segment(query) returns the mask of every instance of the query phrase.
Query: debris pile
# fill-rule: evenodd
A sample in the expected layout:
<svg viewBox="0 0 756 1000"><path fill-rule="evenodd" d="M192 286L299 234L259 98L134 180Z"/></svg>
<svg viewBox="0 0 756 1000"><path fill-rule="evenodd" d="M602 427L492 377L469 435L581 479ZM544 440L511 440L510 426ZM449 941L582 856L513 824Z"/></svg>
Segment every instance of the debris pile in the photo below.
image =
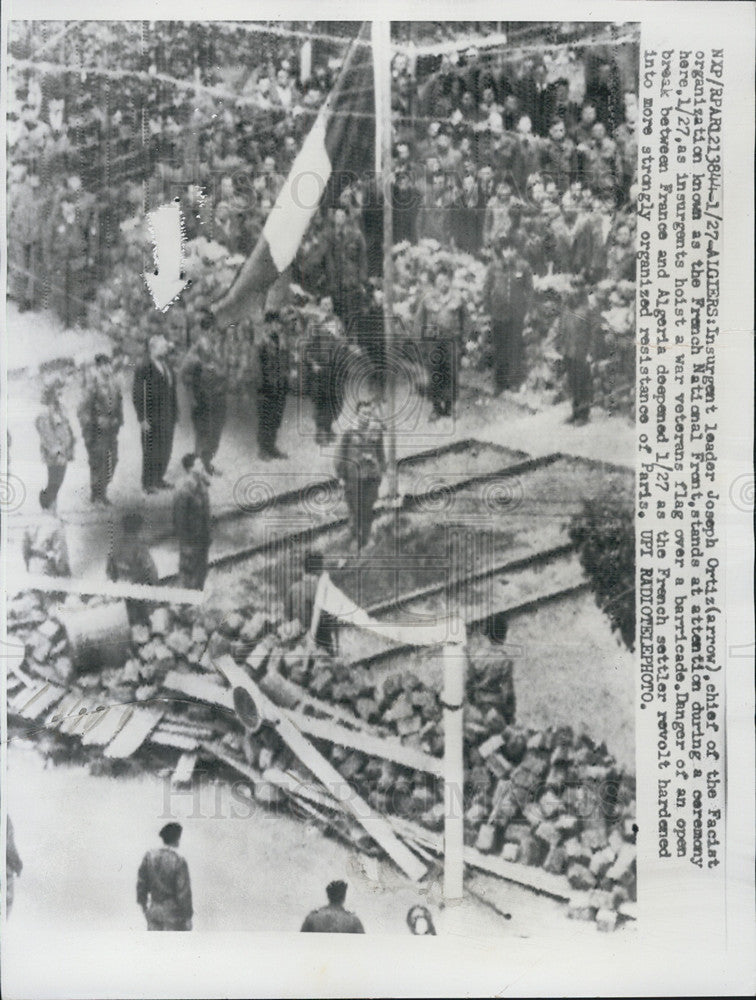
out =
<svg viewBox="0 0 756 1000"><path fill-rule="evenodd" d="M440 853L444 818L442 767L443 743L442 707L439 693L411 672L389 674L379 681L365 665L348 665L308 645L296 623L284 621L282 608L250 609L219 618L207 609L153 604L141 609L142 620L128 624L126 605L108 599L26 593L8 604L9 638L25 648L24 660L8 678L9 718L55 759L71 759L72 739L94 769L137 766L172 774L174 782L189 782L198 760L220 762L249 778L255 799L270 806L284 801L328 831L370 850L370 841L273 727L242 725L231 692L215 666L221 657L237 665L308 739L316 756L322 759L417 852ZM465 782L464 793L466 860L480 868L539 887L569 901L570 916L596 920L599 929L611 930L636 896L634 779L619 768L605 747L567 727L532 730L516 724L511 662L503 659L469 663L465 720ZM65 624L72 613L110 603L130 633L122 664L84 667Z"/></svg>

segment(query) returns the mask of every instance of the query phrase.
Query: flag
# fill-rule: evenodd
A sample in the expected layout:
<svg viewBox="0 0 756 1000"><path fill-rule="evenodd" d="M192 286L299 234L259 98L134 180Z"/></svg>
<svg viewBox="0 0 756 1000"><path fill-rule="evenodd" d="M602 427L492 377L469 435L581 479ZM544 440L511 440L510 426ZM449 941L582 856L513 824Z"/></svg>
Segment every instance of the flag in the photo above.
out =
<svg viewBox="0 0 756 1000"><path fill-rule="evenodd" d="M411 645L417 647L466 644L466 630L464 622L458 614L450 612L444 620L423 622L407 625L379 621L373 618L333 583L327 573L323 573L319 580L314 601L313 614L310 635L314 638L321 612L326 612L343 624L363 629L381 638L400 645Z"/></svg>
<svg viewBox="0 0 756 1000"><path fill-rule="evenodd" d="M321 108L295 160L250 256L242 266L227 292L211 308L221 327L236 322L251 310L256 298L266 292L293 261L309 224L323 202L334 204L349 177L354 178L373 168L375 153L375 105L372 50L368 39L367 24L363 24L358 35L351 44L334 87Z"/></svg>

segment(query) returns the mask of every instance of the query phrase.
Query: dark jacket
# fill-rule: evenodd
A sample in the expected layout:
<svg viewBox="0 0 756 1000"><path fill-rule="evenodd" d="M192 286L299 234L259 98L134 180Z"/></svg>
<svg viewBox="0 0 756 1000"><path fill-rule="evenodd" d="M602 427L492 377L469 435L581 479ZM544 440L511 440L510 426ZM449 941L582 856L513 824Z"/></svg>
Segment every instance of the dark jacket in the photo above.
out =
<svg viewBox="0 0 756 1000"><path fill-rule="evenodd" d="M83 396L77 412L85 443L89 448L101 435L106 435L110 438L116 437L123 422L123 410L121 390L114 376L104 377L95 373L87 381L84 387Z"/></svg>
<svg viewBox="0 0 756 1000"><path fill-rule="evenodd" d="M156 586L159 581L158 570L150 554L148 546L143 540L124 536L114 547L108 558L106 570L108 578L113 581L126 581L131 583Z"/></svg>
<svg viewBox="0 0 756 1000"><path fill-rule="evenodd" d="M187 861L172 848L168 846L146 852L139 868L137 878L137 904L150 910L160 909L162 919L172 922L182 922L190 920L193 915L192 895Z"/></svg>
<svg viewBox="0 0 756 1000"><path fill-rule="evenodd" d="M330 289L359 287L367 281L368 274L367 263L367 250L365 238L357 226L348 224L339 233L333 228L329 233L324 261L325 265L327 285Z"/></svg>
<svg viewBox="0 0 756 1000"><path fill-rule="evenodd" d="M357 478L381 480L385 466L382 430L376 422L371 422L365 430L355 428L347 429L342 436L335 463L336 475L343 480Z"/></svg>
<svg viewBox="0 0 756 1000"><path fill-rule="evenodd" d="M588 304L576 306L567 306L563 309L559 321L559 345L562 355L568 360L586 360L588 355L594 353L596 349L598 335L600 331L600 314Z"/></svg>
<svg viewBox="0 0 756 1000"><path fill-rule="evenodd" d="M301 932L342 933L364 933L364 928L357 916L346 909L341 905L329 904L310 913L306 918L301 928Z"/></svg>
<svg viewBox="0 0 756 1000"><path fill-rule="evenodd" d="M258 365L257 384L258 392L271 395L285 395L288 390L290 361L288 349L281 343L282 339L278 332L273 330L266 330L258 346Z"/></svg>
<svg viewBox="0 0 756 1000"><path fill-rule="evenodd" d="M173 504L173 520L174 532L180 544L198 546L210 543L210 508L208 490L206 486L194 477L187 477L176 492Z"/></svg>
<svg viewBox="0 0 756 1000"><path fill-rule="evenodd" d="M515 320L523 321L530 305L533 287L531 270L528 264L520 259L508 264L498 257L494 257L487 271L484 283L483 295L485 306L493 320Z"/></svg>
<svg viewBox="0 0 756 1000"><path fill-rule="evenodd" d="M196 418L215 412L225 412L228 380L225 375L215 363L201 359L195 351L191 351L187 356L181 371L182 380L192 396L192 416Z"/></svg>
<svg viewBox="0 0 756 1000"><path fill-rule="evenodd" d="M166 369L162 372L151 358L146 358L138 364L135 369L132 393L132 399L139 422L146 420L150 423L153 433L159 429L166 431L174 427L178 416L176 381L175 374L168 363L164 363Z"/></svg>

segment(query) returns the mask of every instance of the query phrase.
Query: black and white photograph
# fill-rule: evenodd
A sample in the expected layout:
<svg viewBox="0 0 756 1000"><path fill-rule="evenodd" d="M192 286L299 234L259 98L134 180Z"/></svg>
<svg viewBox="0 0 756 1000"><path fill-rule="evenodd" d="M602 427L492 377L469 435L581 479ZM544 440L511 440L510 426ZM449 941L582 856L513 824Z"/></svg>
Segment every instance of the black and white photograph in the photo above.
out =
<svg viewBox="0 0 756 1000"><path fill-rule="evenodd" d="M589 949L605 964L644 935L639 853L711 864L722 829L713 810L720 742L705 742L721 707L719 689L688 673L716 667L707 614L698 628L692 601L719 588L713 513L713 385L704 364L684 418L680 350L692 350L712 327L712 264L720 232L682 230L717 208L710 125L707 167L687 185L685 143L705 143L681 97L706 83L717 106L717 55L643 49L640 5L602 3L589 20L342 20L170 19L26 20L19 4L5 23L6 281L2 528L5 583L4 914L14 944L46 934L129 934L132 948L184 947L182 934L154 940L146 932L272 932L445 937L545 949ZM656 735L655 815L639 810L639 714ZM682 433L690 415L690 443L704 479L683 484ZM681 246L702 239L706 286ZM675 569L648 576L642 559L668 556ZM677 596L686 559L695 567L687 599ZM649 390L648 364L668 353ZM682 517L695 520L688 550Z"/></svg>

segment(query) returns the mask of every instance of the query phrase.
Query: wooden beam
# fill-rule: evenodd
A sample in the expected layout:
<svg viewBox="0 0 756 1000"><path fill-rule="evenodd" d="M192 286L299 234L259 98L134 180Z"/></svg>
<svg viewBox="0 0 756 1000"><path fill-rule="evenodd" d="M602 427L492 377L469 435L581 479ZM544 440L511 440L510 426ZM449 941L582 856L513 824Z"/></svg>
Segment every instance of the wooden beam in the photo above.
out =
<svg viewBox="0 0 756 1000"><path fill-rule="evenodd" d="M230 690L221 686L209 677L172 670L165 677L163 686L169 690L183 694L190 699L221 707L233 712L234 708L232 694Z"/></svg>
<svg viewBox="0 0 756 1000"><path fill-rule="evenodd" d="M132 755L144 742L157 725L163 713L159 710L141 709L135 709L133 714L126 724L104 750L104 756L113 759L123 759Z"/></svg>
<svg viewBox="0 0 756 1000"><path fill-rule="evenodd" d="M398 741L351 730L334 722L314 718L297 711L289 711L285 713L291 721L303 732L312 737L362 752L368 755L390 761L411 769L439 776L443 775L443 761L412 747L406 747Z"/></svg>
<svg viewBox="0 0 756 1000"><path fill-rule="evenodd" d="M304 765L311 772L329 789L366 831L411 879L418 882L427 872L427 868L396 836L386 820L375 813L365 800L360 797L345 781L336 769L324 758L287 717L236 664L230 656L224 656L215 661L215 665L232 687L241 687L255 700L264 716L272 720L279 735Z"/></svg>
<svg viewBox="0 0 756 1000"><path fill-rule="evenodd" d="M15 580L15 584L9 591L10 596L32 590L50 593L70 593L86 595L100 595L108 597L133 599L156 603L201 605L203 601L202 591L175 587L162 587L105 580L92 580L80 578L56 577L41 575L24 574Z"/></svg>

